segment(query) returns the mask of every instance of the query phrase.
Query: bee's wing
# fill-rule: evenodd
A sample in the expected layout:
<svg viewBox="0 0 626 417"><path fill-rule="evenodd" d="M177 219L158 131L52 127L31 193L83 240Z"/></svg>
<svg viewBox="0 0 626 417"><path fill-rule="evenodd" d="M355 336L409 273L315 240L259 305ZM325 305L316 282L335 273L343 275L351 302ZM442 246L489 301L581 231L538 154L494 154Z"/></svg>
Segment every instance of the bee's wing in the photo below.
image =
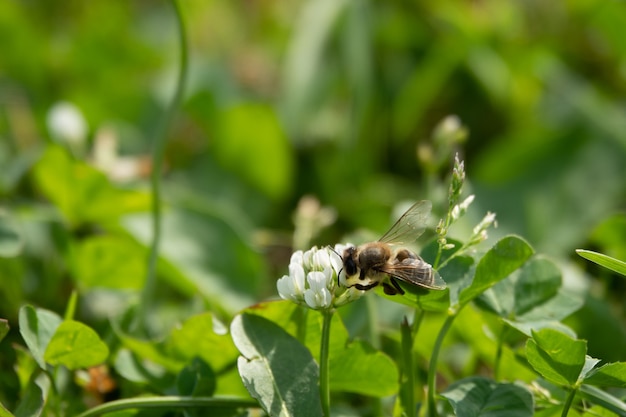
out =
<svg viewBox="0 0 626 417"><path fill-rule="evenodd" d="M406 259L401 262L394 262L385 264L380 271L388 274L393 277L405 282L411 284L430 289L442 290L446 288L446 283L432 266L419 257L416 258Z"/></svg>
<svg viewBox="0 0 626 417"><path fill-rule="evenodd" d="M425 230L427 220L431 210L432 206L431 202L427 200L423 200L416 203L407 210L397 221L379 240L381 242L398 244L401 243L410 243L416 240Z"/></svg>

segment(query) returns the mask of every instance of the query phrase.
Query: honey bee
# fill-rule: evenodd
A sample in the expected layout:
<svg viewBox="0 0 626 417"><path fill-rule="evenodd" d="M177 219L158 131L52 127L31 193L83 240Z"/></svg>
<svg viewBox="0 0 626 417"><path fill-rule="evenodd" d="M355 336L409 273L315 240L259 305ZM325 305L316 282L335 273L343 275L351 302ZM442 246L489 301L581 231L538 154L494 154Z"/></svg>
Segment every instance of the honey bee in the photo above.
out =
<svg viewBox="0 0 626 417"><path fill-rule="evenodd" d="M416 203L407 210L388 231L377 241L363 244L357 247L349 246L343 252L342 258L347 287L354 287L360 290L368 290L382 284L385 293L389 295L401 294L405 293L398 282L398 280L412 285L428 289L441 290L447 286L438 273L425 261L411 250L402 247L396 248L391 247L394 245L413 242L423 233L427 219L432 207L431 202L424 200Z"/></svg>

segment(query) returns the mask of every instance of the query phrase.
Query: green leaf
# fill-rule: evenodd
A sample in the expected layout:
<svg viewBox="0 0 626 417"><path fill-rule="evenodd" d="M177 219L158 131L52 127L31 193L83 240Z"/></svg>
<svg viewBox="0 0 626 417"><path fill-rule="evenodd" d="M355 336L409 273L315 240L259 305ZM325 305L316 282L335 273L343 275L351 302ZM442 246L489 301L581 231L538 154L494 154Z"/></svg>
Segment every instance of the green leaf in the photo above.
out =
<svg viewBox="0 0 626 417"><path fill-rule="evenodd" d="M45 373L41 373L36 376L31 377L30 381L29 381L24 395L15 411L15 417L36 417L41 415L47 399L50 387L50 380Z"/></svg>
<svg viewBox="0 0 626 417"><path fill-rule="evenodd" d="M168 339L166 346L166 351L168 356L182 359L183 360L190 360L197 356L212 367L218 373L223 369L235 363L239 354L231 338L227 333L221 334L217 334L214 329L214 322L211 313L204 313L199 315L193 316L185 321L180 327L173 329Z"/></svg>
<svg viewBox="0 0 626 417"><path fill-rule="evenodd" d="M216 157L220 164L227 168L236 172L246 181L265 194L274 199L282 198L290 189L292 180L293 164L290 145L272 108L263 105L253 104L239 104L218 113L218 134L213 143Z"/></svg>
<svg viewBox="0 0 626 417"><path fill-rule="evenodd" d="M583 382L587 384L608 387L613 387L626 388L626 362L617 362L613 363L610 363L594 369L588 373Z"/></svg>
<svg viewBox="0 0 626 417"><path fill-rule="evenodd" d="M483 377L470 377L454 383L441 395L449 401L457 417L493 417L506 415L508 417L520 417L533 416L533 396L524 386L508 383L499 383Z"/></svg>
<svg viewBox="0 0 626 417"><path fill-rule="evenodd" d="M14 415L10 412L0 403L0 417L14 417Z"/></svg>
<svg viewBox="0 0 626 417"><path fill-rule="evenodd" d="M577 383L585 364L585 359L587 346L585 341L574 339L565 334L555 330L546 328L541 330L532 332L533 338L528 340L526 344L526 357L531 366L542 376L547 380L558 385L573 386Z"/></svg>
<svg viewBox="0 0 626 417"><path fill-rule="evenodd" d="M2 340L6 335L9 331L10 327L8 323L8 320L4 319L0 319L0 343Z"/></svg>
<svg viewBox="0 0 626 417"><path fill-rule="evenodd" d="M100 235L85 239L79 243L74 254L74 275L81 285L86 288L141 289L145 280L146 272L146 249L127 236L105 235Z"/></svg>
<svg viewBox="0 0 626 417"><path fill-rule="evenodd" d="M183 368L178 375L176 385L179 394L183 396L213 396L216 386L216 376L211 367L201 359L197 357L192 360L192 362Z"/></svg>
<svg viewBox="0 0 626 417"><path fill-rule="evenodd" d="M469 287L462 290L460 294L460 304L462 305L468 302L499 281L505 278L514 271L520 267L529 259L534 250L522 239L516 236L507 236L498 241L480 260L477 266L473 281Z"/></svg>
<svg viewBox="0 0 626 417"><path fill-rule="evenodd" d="M44 355L44 359L53 366L62 365L71 370L93 366L101 363L105 361L109 353L109 349L102 341L95 331L86 325L76 321L70 320L61 323L48 345Z"/></svg>
<svg viewBox="0 0 626 417"><path fill-rule="evenodd" d="M548 327L558 328L564 330L565 326L558 322L580 308L585 302L580 295L564 289L561 285L561 273L557 265L547 258L537 256L529 260L520 270L501 281L486 291L476 300L479 307L493 312L504 318L507 323L530 336L530 331Z"/></svg>
<svg viewBox="0 0 626 417"><path fill-rule="evenodd" d="M329 361L331 390L357 393L378 397L392 395L398 391L398 373L397 366L391 358L382 352L376 350L364 341L350 341L348 332L339 314L333 314L330 332ZM289 301L279 301L258 304L245 311L248 313L262 316L273 321L295 337L302 337L304 343L315 358L319 359L319 348L321 339L322 323L322 316L316 312L301 308Z"/></svg>
<svg viewBox="0 0 626 417"><path fill-rule="evenodd" d="M600 405L606 409L611 411L621 416L626 416L626 402L623 401L617 398L605 391L591 385L583 385L579 389L578 395L584 399L596 404Z"/></svg>
<svg viewBox="0 0 626 417"><path fill-rule="evenodd" d="M38 163L34 166L34 177L37 185L42 192L50 201L56 205L66 220L73 224L92 222L110 221L130 212L148 210L150 202L149 194L114 187L103 173L81 161L71 159L67 152L63 148L56 146L49 146Z"/></svg>
<svg viewBox="0 0 626 417"><path fill-rule="evenodd" d="M23 239L19 225L15 219L5 210L0 210L0 257L12 257L16 256L20 253L23 246Z"/></svg>
<svg viewBox="0 0 626 417"><path fill-rule="evenodd" d="M19 310L19 324L20 332L33 357L42 369L46 370L46 363L44 359L44 353L53 335L62 321L61 317L55 313L44 309L36 309L29 305L26 305Z"/></svg>
<svg viewBox="0 0 626 417"><path fill-rule="evenodd" d="M620 274L626 277L626 262L619 260L603 254L587 250L577 249L576 251L580 256L593 262L604 267Z"/></svg>
<svg viewBox="0 0 626 417"><path fill-rule="evenodd" d="M319 369L309 351L295 339L274 323L260 316L245 313L235 317L231 325L231 333L236 346L242 354L237 364L244 384L252 396L258 400L265 411L272 416L296 416L305 415L318 416L322 414L319 387Z"/></svg>

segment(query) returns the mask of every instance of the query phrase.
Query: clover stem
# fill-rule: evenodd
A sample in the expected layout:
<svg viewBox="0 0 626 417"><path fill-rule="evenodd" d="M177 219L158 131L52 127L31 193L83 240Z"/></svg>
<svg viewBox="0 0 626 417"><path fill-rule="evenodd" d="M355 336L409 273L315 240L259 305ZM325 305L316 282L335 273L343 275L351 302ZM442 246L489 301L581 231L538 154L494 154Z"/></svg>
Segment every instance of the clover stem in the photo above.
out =
<svg viewBox="0 0 626 417"><path fill-rule="evenodd" d="M330 400L329 377L329 352L330 330L333 312L333 309L322 311L323 319L320 352L320 393L323 413L325 417L330 417Z"/></svg>
<svg viewBox="0 0 626 417"><path fill-rule="evenodd" d="M146 281L141 296L138 318L141 330L147 333L147 321L149 314L149 306L153 304L152 298L156 284L156 272L161 236L161 203L160 199L161 177L167 134L172 121L181 103L186 82L188 62L188 50L185 25L180 6L177 0L171 0L175 12L178 28L180 53L179 62L179 71L174 94L154 134L154 141L152 153L153 167L151 174L151 183L152 201L151 205L152 219L152 240L149 251Z"/></svg>
<svg viewBox="0 0 626 417"><path fill-rule="evenodd" d="M573 388L569 394L563 407L563 410L561 414L562 417L567 417L570 408L573 402L575 396L577 392L577 387Z"/></svg>
<svg viewBox="0 0 626 417"><path fill-rule="evenodd" d="M436 370L439 353L442 347L443 341L455 318L456 318L456 314L448 315L437 337L430 360L428 374L428 386L427 401L428 405L427 409L429 417L437 417L437 413L435 401L436 383Z"/></svg>

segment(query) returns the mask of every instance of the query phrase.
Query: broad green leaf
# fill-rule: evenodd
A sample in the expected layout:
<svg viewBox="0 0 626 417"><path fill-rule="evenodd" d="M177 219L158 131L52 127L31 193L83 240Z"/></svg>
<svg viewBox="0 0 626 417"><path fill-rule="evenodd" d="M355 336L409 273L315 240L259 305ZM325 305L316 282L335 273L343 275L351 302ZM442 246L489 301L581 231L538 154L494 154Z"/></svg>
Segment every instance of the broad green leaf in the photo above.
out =
<svg viewBox="0 0 626 417"><path fill-rule="evenodd" d="M238 363L238 367L244 383L252 396L258 400L265 411L272 416L295 416L306 415L317 416L322 414L318 383L319 377L318 367L309 351L301 344L277 325L260 316L245 313L235 317L231 325L231 333L235 344L241 353Z"/></svg>
<svg viewBox="0 0 626 417"><path fill-rule="evenodd" d="M23 244L22 234L19 226L16 220L7 212L3 210L0 210L0 257L13 257L18 255L21 251Z"/></svg>
<svg viewBox="0 0 626 417"><path fill-rule="evenodd" d="M508 383L499 383L483 377L470 377L454 383L441 395L449 401L457 417L495 417L499 416L516 417L533 416L533 396L524 386Z"/></svg>
<svg viewBox="0 0 626 417"><path fill-rule="evenodd" d="M166 344L166 351L170 357L179 358L186 361L190 360L197 356L212 367L214 371L218 373L227 367L235 363L239 354L229 334L217 334L214 329L213 316L209 313L205 313L188 318L180 327L173 329Z"/></svg>
<svg viewBox="0 0 626 417"><path fill-rule="evenodd" d="M282 129L278 119L271 107L255 104L239 104L218 113L218 134L213 143L216 159L225 167L238 173L243 179L268 196L275 199L282 198L289 190L291 186L293 166L293 159L290 144Z"/></svg>
<svg viewBox="0 0 626 417"><path fill-rule="evenodd" d="M626 388L626 362L616 362L603 365L601 367L594 369L588 373L583 382L586 384L608 387L613 387Z"/></svg>
<svg viewBox="0 0 626 417"><path fill-rule="evenodd" d="M78 244L73 257L74 263L74 275L82 287L88 288L141 289L145 280L146 272L146 249L127 236L103 235L86 238Z"/></svg>
<svg viewBox="0 0 626 417"><path fill-rule="evenodd" d="M525 264L521 269L515 285L515 315L520 316L545 303L552 298L556 296L561 286L561 272L558 267L551 260L541 257L535 257Z"/></svg>
<svg viewBox="0 0 626 417"><path fill-rule="evenodd" d="M3 404L0 403L0 417L14 417L14 415L5 408Z"/></svg>
<svg viewBox="0 0 626 417"><path fill-rule="evenodd" d="M36 376L34 374L28 384L24 395L15 411L15 417L36 417L41 415L47 399L51 383L49 378L45 373L41 373Z"/></svg>
<svg viewBox="0 0 626 417"><path fill-rule="evenodd" d="M62 365L72 370L94 366L104 362L108 356L109 350L95 331L85 324L72 320L68 320L60 324L48 345L43 358L49 363L55 366Z"/></svg>
<svg viewBox="0 0 626 417"><path fill-rule="evenodd" d="M591 385L587 385L583 384L580 388L578 394L582 398L591 402L592 403L597 404L615 413L620 416L626 416L626 402L625 402L603 390Z"/></svg>
<svg viewBox="0 0 626 417"><path fill-rule="evenodd" d="M235 312L252 304L254 300L253 294L257 294L265 271L265 261L256 249L251 246L248 229L242 230L242 214L208 204L167 210L162 219L162 232L164 237L160 251L163 269L163 279L184 294L195 297L199 293L213 304L226 310ZM152 239L151 218L147 215L125 216L124 224L134 237L145 246L149 245Z"/></svg>
<svg viewBox="0 0 626 417"><path fill-rule="evenodd" d="M576 333L570 328L564 324L560 322L552 320L542 321L539 320L526 322L526 321L503 320L505 323L529 337L532 337L532 332L537 331L548 328L565 334L572 338L576 338Z"/></svg>
<svg viewBox="0 0 626 417"><path fill-rule="evenodd" d="M603 254L587 250L577 249L576 251L580 256L593 262L604 267L620 274L626 277L626 262L619 260Z"/></svg>
<svg viewBox="0 0 626 417"><path fill-rule="evenodd" d="M216 386L216 376L211 367L201 359L196 357L186 366L178 374L176 383L178 394L184 396L213 396Z"/></svg>
<svg viewBox="0 0 626 417"><path fill-rule="evenodd" d="M8 320L4 319L0 319L0 342L1 342L8 332L10 327L9 328Z"/></svg>
<svg viewBox="0 0 626 417"><path fill-rule="evenodd" d="M330 384L331 390L351 392L377 397L391 395L398 390L398 371L396 365L387 355L372 348L368 343L361 341L350 341L348 332L338 313L332 316L329 352L330 372ZM322 318L319 312L303 309L288 301L278 301L258 304L246 310L246 313L259 315L276 322L293 336L302 339L314 358L318 361L320 347L322 324Z"/></svg>
<svg viewBox="0 0 626 417"><path fill-rule="evenodd" d="M498 241L480 260L477 265L473 281L469 287L461 290L459 303L463 305L474 298L499 281L505 278L515 270L523 265L533 253L533 249L529 246L527 242L516 236L507 236Z"/></svg>
<svg viewBox="0 0 626 417"><path fill-rule="evenodd" d="M37 186L48 199L56 205L66 220L72 224L87 222L110 221L130 212L137 211L147 211L150 203L150 198L147 193L117 188L112 185L103 173L81 161L73 160L63 148L56 146L49 146L34 168L34 176Z"/></svg>
<svg viewBox="0 0 626 417"><path fill-rule="evenodd" d="M579 295L566 290L561 286L561 273L558 267L550 260L540 256L531 259L517 271L487 290L477 300L477 306L493 312L504 318L507 323L530 336L530 331L548 327L564 329L566 327L557 321L568 316L581 307L584 302L583 298Z"/></svg>
<svg viewBox="0 0 626 417"><path fill-rule="evenodd" d="M475 276L476 268L476 264L474 258L467 256L456 256L444 265L439 271L446 282L449 290L450 305L455 306L459 306L459 298L463 291L471 286Z"/></svg>
<svg viewBox="0 0 626 417"><path fill-rule="evenodd" d="M528 361L535 370L547 380L558 385L573 386L577 383L585 364L585 359L587 347L585 341L574 339L565 334L555 330L546 328L541 330L532 332L533 338L528 340L526 344L526 356Z"/></svg>
<svg viewBox="0 0 626 417"><path fill-rule="evenodd" d="M44 356L48 344L62 321L61 317L55 313L44 309L36 309L29 305L20 308L19 317L19 323L20 333L34 358L42 369L46 370L46 363Z"/></svg>

